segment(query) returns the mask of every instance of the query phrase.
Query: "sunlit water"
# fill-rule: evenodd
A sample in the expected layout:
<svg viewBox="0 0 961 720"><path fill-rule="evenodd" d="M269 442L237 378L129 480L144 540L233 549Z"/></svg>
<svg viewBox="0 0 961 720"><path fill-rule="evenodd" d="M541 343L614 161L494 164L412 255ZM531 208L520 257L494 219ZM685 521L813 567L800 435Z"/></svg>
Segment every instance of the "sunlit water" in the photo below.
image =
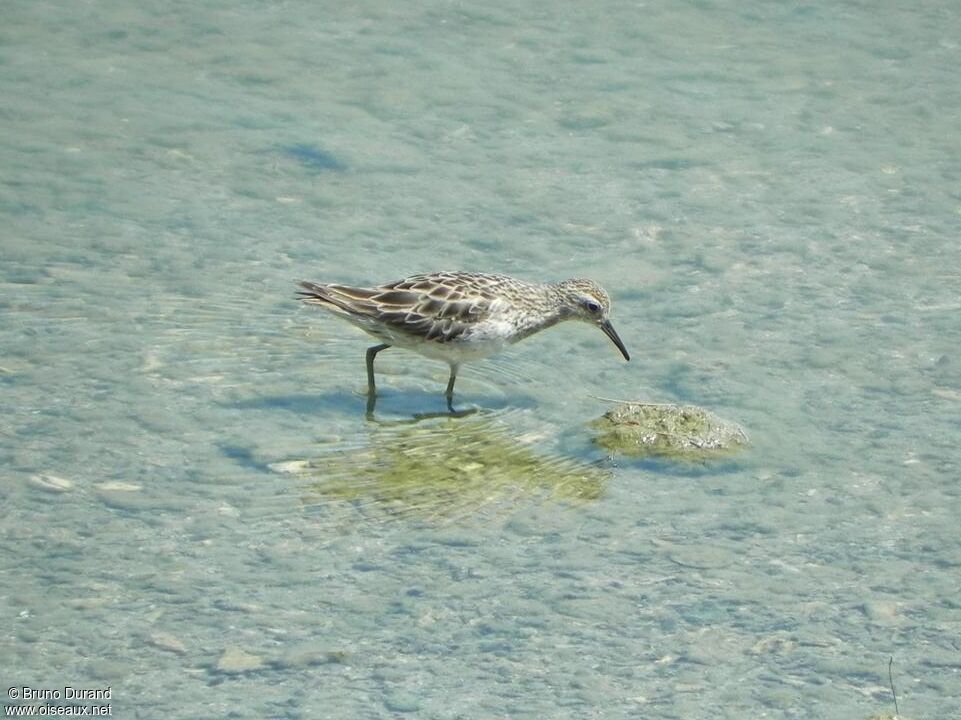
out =
<svg viewBox="0 0 961 720"><path fill-rule="evenodd" d="M953 3L450 3L101 3L6 2L0 27L0 310L0 547L2 551L0 678L6 687L111 689L114 717L449 718L860 718L892 711L888 659L905 717L955 718L961 706L961 452L961 253L960 15ZM381 395L374 419L365 418L363 354L371 339L293 298L295 279L380 283L432 268L498 271L538 280L591 276L613 294L615 326L634 356L627 365L603 335L584 325L563 325L461 372L456 401L472 415L443 419L446 366L394 349L377 357ZM749 452L711 464L680 465L609 456L592 445L587 423L609 407L596 397L693 403L743 425L753 441ZM421 461L425 484L409 481Z"/></svg>

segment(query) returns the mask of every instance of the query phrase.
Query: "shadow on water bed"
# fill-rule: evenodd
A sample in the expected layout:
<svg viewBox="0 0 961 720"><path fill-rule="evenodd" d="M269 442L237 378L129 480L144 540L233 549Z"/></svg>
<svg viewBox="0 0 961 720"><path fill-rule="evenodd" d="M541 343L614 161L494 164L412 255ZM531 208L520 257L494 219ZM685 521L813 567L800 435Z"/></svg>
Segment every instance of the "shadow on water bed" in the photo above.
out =
<svg viewBox="0 0 961 720"><path fill-rule="evenodd" d="M334 412L365 417L366 394L347 391L315 394L297 394L256 397L229 403L229 407L248 409L289 411L309 415ZM411 389L411 391L379 391L375 412L367 419L398 421L405 419L417 420L429 416L450 416L442 396ZM466 412L529 408L535 407L533 398L515 396L508 399L494 396L472 397L470 402L455 402L455 415Z"/></svg>
<svg viewBox="0 0 961 720"><path fill-rule="evenodd" d="M334 411L348 413L352 412L354 406L363 407L358 403L356 394L348 392L338 392L315 395L303 394L276 395L256 397L226 404L230 407L241 409L272 410L288 411L308 415Z"/></svg>
<svg viewBox="0 0 961 720"><path fill-rule="evenodd" d="M333 172L345 172L349 167L335 155L312 144L306 143L295 143L277 146L275 150L285 157L295 160L306 169L312 173Z"/></svg>

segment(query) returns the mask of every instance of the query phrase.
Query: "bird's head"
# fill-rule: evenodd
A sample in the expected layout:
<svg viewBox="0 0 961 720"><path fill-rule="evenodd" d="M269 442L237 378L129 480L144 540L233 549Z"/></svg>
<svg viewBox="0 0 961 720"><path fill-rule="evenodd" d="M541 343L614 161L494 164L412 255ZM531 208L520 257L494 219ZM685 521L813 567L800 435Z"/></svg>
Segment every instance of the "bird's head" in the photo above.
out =
<svg viewBox="0 0 961 720"><path fill-rule="evenodd" d="M630 361L630 355L610 322L611 302L610 298L606 291L593 281L584 279L570 279L559 284L558 288L563 295L570 319L577 319L597 326L608 336L622 354L626 360Z"/></svg>

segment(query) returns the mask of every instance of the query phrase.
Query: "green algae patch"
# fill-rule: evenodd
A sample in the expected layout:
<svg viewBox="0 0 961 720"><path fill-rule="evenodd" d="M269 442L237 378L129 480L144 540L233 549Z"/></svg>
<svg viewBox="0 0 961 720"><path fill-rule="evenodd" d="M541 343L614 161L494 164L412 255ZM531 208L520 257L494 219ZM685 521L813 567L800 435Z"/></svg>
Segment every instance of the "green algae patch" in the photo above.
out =
<svg viewBox="0 0 961 720"><path fill-rule="evenodd" d="M595 443L609 452L618 452L635 458L652 457L683 461L702 461L731 455L743 449L748 443L747 435L738 425L724 420L697 406L685 405L623 402L610 409L601 417L590 424L595 433Z"/></svg>
<svg viewBox="0 0 961 720"><path fill-rule="evenodd" d="M536 450L540 437L513 434L496 422L480 419L451 418L427 423L374 428L367 448L336 450L316 458L275 463L270 468L309 480L305 503L309 505L335 500L352 502L366 510L439 519L471 515L485 509L512 509L520 504L546 500L576 506L601 498L610 476L607 470L581 461Z"/></svg>

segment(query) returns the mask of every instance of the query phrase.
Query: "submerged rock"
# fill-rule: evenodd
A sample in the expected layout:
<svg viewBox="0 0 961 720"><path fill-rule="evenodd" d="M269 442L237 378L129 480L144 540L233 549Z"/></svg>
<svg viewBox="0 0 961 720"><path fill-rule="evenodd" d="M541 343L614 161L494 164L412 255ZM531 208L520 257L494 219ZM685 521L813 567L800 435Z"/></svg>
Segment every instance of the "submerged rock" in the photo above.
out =
<svg viewBox="0 0 961 720"><path fill-rule="evenodd" d="M655 456L688 461L703 460L736 452L748 444L747 434L737 425L724 420L697 406L624 402L615 406L590 424L597 433L594 441L602 448L635 457Z"/></svg>
<svg viewBox="0 0 961 720"><path fill-rule="evenodd" d="M298 669L327 664L346 664L348 660L348 652L339 650L332 651L319 648L309 645L300 645L286 650L281 656L271 661L270 665L279 669Z"/></svg>
<svg viewBox="0 0 961 720"><path fill-rule="evenodd" d="M222 673L229 674L239 674L253 671L261 669L264 664L263 658L257 655L251 654L236 646L228 646L223 653L216 665L216 670Z"/></svg>
<svg viewBox="0 0 961 720"><path fill-rule="evenodd" d="M181 639L169 633L163 632L152 632L147 639L148 644L152 645L160 649L165 650L179 654L185 654L187 650L186 646Z"/></svg>

